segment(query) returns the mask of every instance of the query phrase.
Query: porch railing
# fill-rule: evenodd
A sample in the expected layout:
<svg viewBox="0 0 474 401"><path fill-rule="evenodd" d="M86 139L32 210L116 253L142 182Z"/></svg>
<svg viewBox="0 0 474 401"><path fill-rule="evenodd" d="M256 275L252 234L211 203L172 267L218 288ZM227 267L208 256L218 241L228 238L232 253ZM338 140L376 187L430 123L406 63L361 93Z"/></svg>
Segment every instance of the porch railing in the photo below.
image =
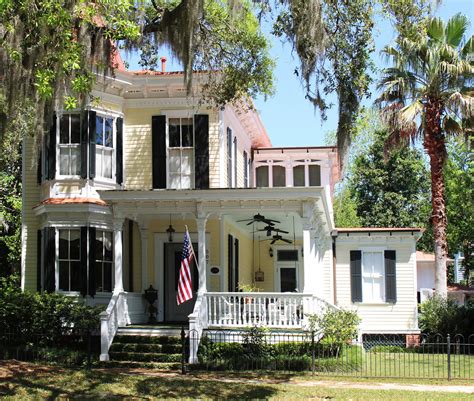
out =
<svg viewBox="0 0 474 401"><path fill-rule="evenodd" d="M109 354L108 352L118 328L127 324L127 318L128 314L127 310L127 305L124 292L114 292L106 310L100 314L101 326L101 348L100 361L109 361Z"/></svg>
<svg viewBox="0 0 474 401"><path fill-rule="evenodd" d="M190 364L197 363L197 354L200 340L202 333L204 329L208 328L207 302L207 298L206 293L198 295L194 308L193 313L189 315L189 330L194 332L195 341L190 345L189 362Z"/></svg>
<svg viewBox="0 0 474 401"><path fill-rule="evenodd" d="M336 308L335 306L311 294L291 293L266 293L262 292L256 293L228 292L209 292L205 294L207 301L207 315L209 327L246 327L258 325L273 328L305 328L307 324L307 314L321 314L328 308Z"/></svg>

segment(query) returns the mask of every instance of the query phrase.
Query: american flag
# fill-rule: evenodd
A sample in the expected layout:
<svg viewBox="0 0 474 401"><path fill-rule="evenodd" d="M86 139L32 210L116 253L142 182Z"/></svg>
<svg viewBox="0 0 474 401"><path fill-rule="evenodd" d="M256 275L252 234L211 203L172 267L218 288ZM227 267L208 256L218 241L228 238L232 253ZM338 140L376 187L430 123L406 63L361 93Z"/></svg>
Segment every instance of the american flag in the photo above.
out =
<svg viewBox="0 0 474 401"><path fill-rule="evenodd" d="M192 261L195 256L189 234L187 228L184 237L183 249L182 254L178 285L177 302L178 306L179 305L193 298L192 290L192 286L191 271L190 266Z"/></svg>

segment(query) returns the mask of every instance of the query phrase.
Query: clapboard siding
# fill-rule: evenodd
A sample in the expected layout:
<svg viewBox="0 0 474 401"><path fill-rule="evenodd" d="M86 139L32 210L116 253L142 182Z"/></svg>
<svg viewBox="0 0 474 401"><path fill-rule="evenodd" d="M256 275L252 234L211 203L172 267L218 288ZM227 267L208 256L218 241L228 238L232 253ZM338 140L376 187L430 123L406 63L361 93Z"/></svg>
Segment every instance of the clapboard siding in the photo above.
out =
<svg viewBox="0 0 474 401"><path fill-rule="evenodd" d="M22 241L23 255L24 259L22 263L25 267L24 286L25 290L36 291L37 287L37 230L39 229L37 217L33 214L33 208L40 202L40 186L37 182L37 166L35 162L38 158L31 139L27 136L24 141L23 158L24 162L23 190Z"/></svg>
<svg viewBox="0 0 474 401"><path fill-rule="evenodd" d="M414 238L399 240L393 238L386 243L374 244L367 236L367 241L348 243L337 241L337 262L336 269L337 291L337 302L338 306L356 311L362 320L360 330L367 332L400 332L417 330L416 301L416 273L415 242ZM373 246L379 246L396 251L396 270L397 302L393 304L376 304L352 303L351 298L350 265L350 251Z"/></svg>

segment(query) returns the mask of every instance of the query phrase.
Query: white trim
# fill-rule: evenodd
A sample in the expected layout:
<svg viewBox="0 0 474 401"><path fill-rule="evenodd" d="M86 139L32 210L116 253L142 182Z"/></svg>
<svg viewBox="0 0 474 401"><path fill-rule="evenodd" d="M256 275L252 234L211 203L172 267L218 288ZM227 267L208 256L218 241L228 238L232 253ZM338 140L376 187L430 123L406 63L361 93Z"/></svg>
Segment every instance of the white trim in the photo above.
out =
<svg viewBox="0 0 474 401"><path fill-rule="evenodd" d="M297 293L301 293L303 290L302 286L303 282L301 279L301 271L303 270L301 267L301 246L287 245L274 245L270 245L273 249L273 261L274 283L274 288L276 292L281 292L281 278L279 268L296 268L296 287L298 291ZM297 251L297 261L278 261L278 250L293 250Z"/></svg>

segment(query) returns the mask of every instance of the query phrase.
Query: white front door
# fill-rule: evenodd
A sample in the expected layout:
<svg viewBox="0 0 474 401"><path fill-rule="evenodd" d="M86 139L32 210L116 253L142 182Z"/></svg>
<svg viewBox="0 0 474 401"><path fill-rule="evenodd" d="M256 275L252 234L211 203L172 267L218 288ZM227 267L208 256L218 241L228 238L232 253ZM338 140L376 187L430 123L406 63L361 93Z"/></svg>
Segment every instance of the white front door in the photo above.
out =
<svg viewBox="0 0 474 401"><path fill-rule="evenodd" d="M275 263L275 290L279 292L299 292L302 290L299 286L299 255L300 253L298 248L285 248L276 248Z"/></svg>

